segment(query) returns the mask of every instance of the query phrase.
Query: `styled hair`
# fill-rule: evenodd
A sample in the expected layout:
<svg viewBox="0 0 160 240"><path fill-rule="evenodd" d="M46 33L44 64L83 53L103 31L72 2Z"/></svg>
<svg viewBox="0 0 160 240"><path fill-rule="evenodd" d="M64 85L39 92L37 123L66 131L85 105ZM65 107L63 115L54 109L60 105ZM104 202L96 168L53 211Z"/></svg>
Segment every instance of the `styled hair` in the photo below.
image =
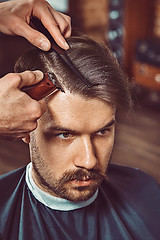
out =
<svg viewBox="0 0 160 240"><path fill-rule="evenodd" d="M88 87L84 82L80 80L76 74L70 69L53 49L47 52L45 52L37 48L33 47L25 52L18 60L15 65L15 72L21 72L27 70L35 70L39 69L45 73L48 72L53 72L56 76L58 80L60 86L67 88L70 92L75 93L82 95L87 98L99 98L116 107L116 109L125 109L131 106L130 83L118 63L109 49L105 44L99 43L93 40L86 36L83 35L79 36L73 36L67 39L70 46L69 50L66 51L66 53L72 62L85 78L87 78L93 85L92 87Z"/></svg>

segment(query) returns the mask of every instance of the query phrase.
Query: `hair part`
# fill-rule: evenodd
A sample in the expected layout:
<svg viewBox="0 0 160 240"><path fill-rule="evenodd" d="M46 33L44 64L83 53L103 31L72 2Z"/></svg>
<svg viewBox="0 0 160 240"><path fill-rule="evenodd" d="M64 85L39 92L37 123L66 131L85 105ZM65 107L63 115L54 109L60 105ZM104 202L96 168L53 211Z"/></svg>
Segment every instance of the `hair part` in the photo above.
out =
<svg viewBox="0 0 160 240"><path fill-rule="evenodd" d="M70 92L74 93L79 94L87 98L98 98L105 101L110 104L116 107L116 109L123 109L130 108L132 104L131 96L130 91L131 90L130 83L127 77L123 72L117 61L109 49L105 44L99 43L85 36L72 36L67 40L71 48L65 52L76 67L93 85L92 87L89 87L82 82L77 76L64 62L57 54L52 48L49 52L45 52L37 48L33 47L25 52L18 60L15 65L15 72L21 72L27 70L36 70L38 69L45 73L46 72L53 72L56 76L59 82L59 85L63 88L67 88Z"/></svg>

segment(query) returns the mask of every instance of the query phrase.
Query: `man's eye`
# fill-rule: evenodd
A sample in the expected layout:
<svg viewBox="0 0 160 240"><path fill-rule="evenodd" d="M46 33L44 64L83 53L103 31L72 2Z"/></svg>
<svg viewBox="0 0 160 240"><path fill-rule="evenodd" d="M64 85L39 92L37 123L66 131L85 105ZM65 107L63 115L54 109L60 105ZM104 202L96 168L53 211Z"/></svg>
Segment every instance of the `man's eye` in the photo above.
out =
<svg viewBox="0 0 160 240"><path fill-rule="evenodd" d="M108 129L104 129L96 133L96 135L101 136L105 135L106 134L111 130Z"/></svg>
<svg viewBox="0 0 160 240"><path fill-rule="evenodd" d="M67 139L73 137L73 135L69 133L60 133L62 134L58 134L57 136L62 139Z"/></svg>

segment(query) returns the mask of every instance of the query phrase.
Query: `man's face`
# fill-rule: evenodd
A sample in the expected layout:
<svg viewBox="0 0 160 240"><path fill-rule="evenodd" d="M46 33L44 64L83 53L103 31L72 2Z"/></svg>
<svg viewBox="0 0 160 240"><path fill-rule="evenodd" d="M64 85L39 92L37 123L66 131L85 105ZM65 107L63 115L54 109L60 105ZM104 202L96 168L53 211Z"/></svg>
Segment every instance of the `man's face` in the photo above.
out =
<svg viewBox="0 0 160 240"><path fill-rule="evenodd" d="M66 92L65 93L59 92L53 96L51 95L48 100L48 111L39 119L37 128L31 136L30 150L31 148L31 157L33 164L32 174L35 182L41 189L55 196L67 199L71 201L83 201L89 199L96 191L104 177L109 161L114 143L115 115L115 111L113 107L105 102L96 98L88 100L79 95Z"/></svg>

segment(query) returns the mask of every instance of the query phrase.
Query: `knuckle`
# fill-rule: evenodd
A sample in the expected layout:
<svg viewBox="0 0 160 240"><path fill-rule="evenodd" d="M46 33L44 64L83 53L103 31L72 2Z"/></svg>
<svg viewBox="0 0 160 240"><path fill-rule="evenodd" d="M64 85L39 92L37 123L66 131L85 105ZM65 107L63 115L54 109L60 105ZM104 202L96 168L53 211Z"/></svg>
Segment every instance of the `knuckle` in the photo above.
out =
<svg viewBox="0 0 160 240"><path fill-rule="evenodd" d="M41 111L40 104L36 101L32 102L33 103L29 106L31 107L29 108L31 113L32 119L39 119L40 118L42 114L42 109Z"/></svg>
<svg viewBox="0 0 160 240"><path fill-rule="evenodd" d="M37 127L37 121L32 121L32 123L31 121L29 125L28 123L28 132L30 132L34 131Z"/></svg>
<svg viewBox="0 0 160 240"><path fill-rule="evenodd" d="M17 73L10 73L6 75L6 79L8 79L10 86L14 87L15 85L16 87L20 85L22 79L20 75Z"/></svg>
<svg viewBox="0 0 160 240"><path fill-rule="evenodd" d="M66 29L70 26L69 25L67 21L66 20L63 24L62 28L65 30Z"/></svg>
<svg viewBox="0 0 160 240"><path fill-rule="evenodd" d="M15 79L19 80L20 76L18 73L8 73L6 76L11 79Z"/></svg>
<svg viewBox="0 0 160 240"><path fill-rule="evenodd" d="M62 32L66 34L68 33L70 35L69 31L71 30L71 23L67 21L64 21L62 25L61 23L61 27L60 27Z"/></svg>
<svg viewBox="0 0 160 240"><path fill-rule="evenodd" d="M26 76L27 74L28 79L33 80L37 79L36 78L36 74L34 72L27 70L25 72Z"/></svg>
<svg viewBox="0 0 160 240"><path fill-rule="evenodd" d="M10 29L13 34L19 34L20 29L21 27L19 23L19 18L16 16L14 16L11 20L12 24L10 25Z"/></svg>
<svg viewBox="0 0 160 240"><path fill-rule="evenodd" d="M28 86L29 85L31 85L37 82L35 81L38 80L37 75L38 75L36 71L32 71L26 70L24 73L24 80L27 81Z"/></svg>
<svg viewBox="0 0 160 240"><path fill-rule="evenodd" d="M67 15L66 16L67 21L70 25L71 21L71 17Z"/></svg>
<svg viewBox="0 0 160 240"><path fill-rule="evenodd" d="M30 42L35 44L35 43L39 42L39 37L40 39L39 33L35 31L31 31L33 32L30 32L29 39Z"/></svg>

